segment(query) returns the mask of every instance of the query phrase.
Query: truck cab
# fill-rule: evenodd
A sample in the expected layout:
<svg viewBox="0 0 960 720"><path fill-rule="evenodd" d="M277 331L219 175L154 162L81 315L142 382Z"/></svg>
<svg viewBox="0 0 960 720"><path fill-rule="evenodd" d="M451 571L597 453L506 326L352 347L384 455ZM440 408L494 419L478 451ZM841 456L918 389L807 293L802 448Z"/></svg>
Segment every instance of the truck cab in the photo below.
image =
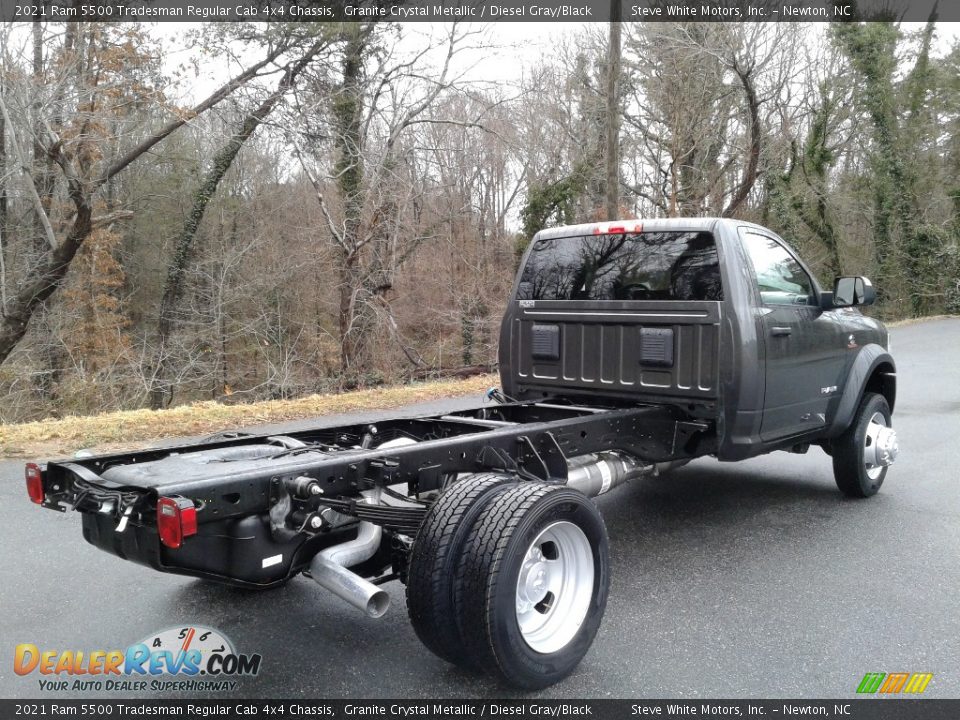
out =
<svg viewBox="0 0 960 720"><path fill-rule="evenodd" d="M553 228L539 232L525 251L503 321L500 340L501 379L505 393L520 400L552 395L671 405L710 425L715 455L722 460L738 460L776 449L803 448L813 442L826 446L848 426L864 388L883 395L891 411L895 401L895 367L885 326L856 309L873 301L873 288L865 278L839 279L841 296L823 289L798 254L775 233L758 225L730 219L701 218L623 221Z"/></svg>

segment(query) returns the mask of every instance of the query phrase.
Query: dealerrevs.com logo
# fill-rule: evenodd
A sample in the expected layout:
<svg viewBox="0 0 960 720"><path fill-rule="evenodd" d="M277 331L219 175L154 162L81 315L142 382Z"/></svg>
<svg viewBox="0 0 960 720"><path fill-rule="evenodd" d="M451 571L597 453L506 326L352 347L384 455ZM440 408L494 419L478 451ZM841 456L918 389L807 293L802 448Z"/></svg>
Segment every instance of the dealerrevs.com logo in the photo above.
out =
<svg viewBox="0 0 960 720"><path fill-rule="evenodd" d="M186 627L171 628L149 636L123 650L78 650L42 649L30 642L16 645L14 656L14 672L20 676L37 676L40 691L110 691L114 692L171 691L189 692L202 691L234 691L239 685L237 678L256 675L260 670L262 655L237 653L231 641L216 629L195 625Z"/></svg>

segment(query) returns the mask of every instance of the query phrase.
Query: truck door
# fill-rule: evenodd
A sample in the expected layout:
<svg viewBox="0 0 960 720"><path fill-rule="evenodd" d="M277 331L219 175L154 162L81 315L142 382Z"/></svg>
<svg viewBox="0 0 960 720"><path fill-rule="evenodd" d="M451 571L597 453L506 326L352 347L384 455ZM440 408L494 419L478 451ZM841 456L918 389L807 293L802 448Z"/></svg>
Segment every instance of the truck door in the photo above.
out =
<svg viewBox="0 0 960 720"><path fill-rule="evenodd" d="M750 262L758 304L758 321L766 352L764 409L760 434L764 441L811 431L826 424L827 406L840 387L844 359L841 331L832 314L823 312L819 306L816 284L807 270L794 255L778 238L744 226L740 231L741 244Z"/></svg>

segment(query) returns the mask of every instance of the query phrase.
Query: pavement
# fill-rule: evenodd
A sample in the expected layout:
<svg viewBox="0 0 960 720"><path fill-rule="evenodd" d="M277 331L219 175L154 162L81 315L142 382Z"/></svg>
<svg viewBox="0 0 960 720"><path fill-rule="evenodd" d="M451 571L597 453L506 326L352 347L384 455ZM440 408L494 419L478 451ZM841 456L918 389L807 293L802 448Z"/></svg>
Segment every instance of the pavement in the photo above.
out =
<svg viewBox="0 0 960 720"><path fill-rule="evenodd" d="M894 418L902 451L878 496L867 500L847 500L835 488L829 458L817 448L804 455L778 453L733 465L702 459L664 477L635 481L598 499L610 534L613 577L607 613L593 647L571 678L538 694L525 695L443 663L419 644L407 620L402 585L388 584L394 606L382 620L368 619L303 577L278 590L256 593L158 573L96 550L82 540L78 518L40 510L27 501L21 461L0 463L0 698L39 697L37 675L18 677L11 671L14 646L25 641L50 649L105 650L124 647L164 628L200 624L220 629L241 652L263 655L261 674L243 680L237 697L374 698L593 698L738 697L851 698L865 672L933 672L925 697L960 698L960 319L904 325L891 331L900 384ZM479 401L452 400L414 407L407 412L451 410ZM43 697L131 697L122 693L65 691ZM343 417L318 419L333 424Z"/></svg>

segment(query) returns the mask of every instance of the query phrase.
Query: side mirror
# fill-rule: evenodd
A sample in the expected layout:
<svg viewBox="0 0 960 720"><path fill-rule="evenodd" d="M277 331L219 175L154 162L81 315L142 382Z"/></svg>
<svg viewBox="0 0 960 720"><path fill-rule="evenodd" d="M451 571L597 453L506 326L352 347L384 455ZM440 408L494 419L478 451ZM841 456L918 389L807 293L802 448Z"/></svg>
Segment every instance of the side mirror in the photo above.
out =
<svg viewBox="0 0 960 720"><path fill-rule="evenodd" d="M862 276L836 277L833 294L833 306L839 308L874 304L876 297L876 292L868 278Z"/></svg>

